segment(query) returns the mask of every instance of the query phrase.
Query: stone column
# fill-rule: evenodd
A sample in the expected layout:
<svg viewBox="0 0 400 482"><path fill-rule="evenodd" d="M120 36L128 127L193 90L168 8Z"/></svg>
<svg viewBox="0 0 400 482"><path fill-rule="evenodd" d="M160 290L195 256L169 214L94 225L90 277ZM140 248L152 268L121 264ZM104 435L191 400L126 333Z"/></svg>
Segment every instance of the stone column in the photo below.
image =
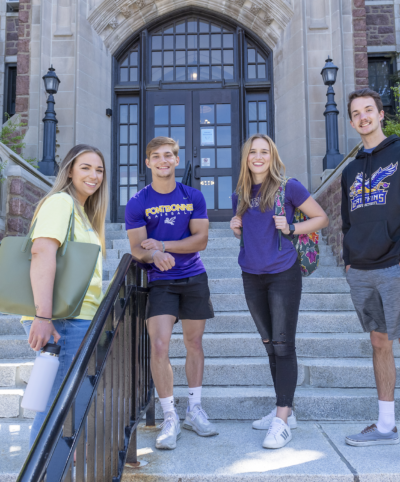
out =
<svg viewBox="0 0 400 482"><path fill-rule="evenodd" d="M367 52L366 19L365 0L353 0L353 7L352 11L353 19L353 32L354 52L355 74L355 88L358 89L369 86L368 77L368 59Z"/></svg>

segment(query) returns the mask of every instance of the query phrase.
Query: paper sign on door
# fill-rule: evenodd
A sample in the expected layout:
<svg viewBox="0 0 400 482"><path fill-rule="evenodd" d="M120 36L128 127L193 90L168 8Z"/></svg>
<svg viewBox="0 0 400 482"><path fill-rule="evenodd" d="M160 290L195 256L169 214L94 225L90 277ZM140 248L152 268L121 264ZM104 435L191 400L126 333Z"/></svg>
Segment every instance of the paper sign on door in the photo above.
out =
<svg viewBox="0 0 400 482"><path fill-rule="evenodd" d="M202 146L209 145L214 145L214 130L213 128L211 129L201 129L201 144Z"/></svg>
<svg viewBox="0 0 400 482"><path fill-rule="evenodd" d="M211 167L211 158L201 158L201 167Z"/></svg>

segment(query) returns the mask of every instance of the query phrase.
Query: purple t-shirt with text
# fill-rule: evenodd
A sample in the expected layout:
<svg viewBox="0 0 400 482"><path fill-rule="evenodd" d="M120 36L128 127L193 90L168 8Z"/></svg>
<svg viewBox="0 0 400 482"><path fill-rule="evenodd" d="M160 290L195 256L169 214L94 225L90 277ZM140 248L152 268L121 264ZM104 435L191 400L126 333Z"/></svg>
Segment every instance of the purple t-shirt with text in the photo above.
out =
<svg viewBox="0 0 400 482"><path fill-rule="evenodd" d="M251 206L244 214L242 218L244 247L241 247L238 261L242 271L253 274L270 274L282 272L290 268L295 262L297 257L297 253L292 243L282 235L282 250L279 252L279 238L273 217L275 213L273 208L262 213L259 206L260 200L258 194L261 184L252 186L251 202ZM305 202L310 195L306 188L296 179L291 178L286 184L285 201L285 210L288 223L292 223L295 209ZM236 215L238 197L236 193L233 193L232 198L233 214Z"/></svg>
<svg viewBox="0 0 400 482"><path fill-rule="evenodd" d="M150 184L144 188L132 197L126 207L125 216L126 230L134 229L146 226L147 232L147 237L160 241L178 241L191 236L189 225L190 219L208 219L205 199L200 191L177 182L176 187L171 193L163 194L156 192ZM149 282L159 280L181 279L198 275L206 271L200 257L199 252L187 254L170 253L175 259L175 265L172 269L162 272L153 264L147 265Z"/></svg>

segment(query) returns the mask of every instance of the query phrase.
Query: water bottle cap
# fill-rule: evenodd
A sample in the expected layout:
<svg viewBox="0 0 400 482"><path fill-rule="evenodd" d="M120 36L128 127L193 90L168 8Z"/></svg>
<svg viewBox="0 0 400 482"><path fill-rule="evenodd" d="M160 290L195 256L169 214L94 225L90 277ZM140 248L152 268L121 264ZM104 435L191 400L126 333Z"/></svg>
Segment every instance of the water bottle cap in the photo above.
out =
<svg viewBox="0 0 400 482"><path fill-rule="evenodd" d="M53 354L54 355L59 356L61 350L61 346L57 344L53 343L48 343L42 348L42 352L45 353Z"/></svg>

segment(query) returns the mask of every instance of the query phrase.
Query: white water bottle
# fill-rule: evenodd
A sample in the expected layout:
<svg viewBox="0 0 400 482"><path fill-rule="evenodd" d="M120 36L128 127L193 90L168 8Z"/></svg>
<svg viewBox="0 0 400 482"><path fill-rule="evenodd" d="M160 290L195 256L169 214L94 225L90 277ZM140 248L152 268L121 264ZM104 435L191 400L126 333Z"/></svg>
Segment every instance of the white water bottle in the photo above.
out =
<svg viewBox="0 0 400 482"><path fill-rule="evenodd" d="M31 374L21 405L24 408L37 412L44 412L52 389L59 366L59 357L61 346L53 343L47 343L42 349L41 353L36 358Z"/></svg>

